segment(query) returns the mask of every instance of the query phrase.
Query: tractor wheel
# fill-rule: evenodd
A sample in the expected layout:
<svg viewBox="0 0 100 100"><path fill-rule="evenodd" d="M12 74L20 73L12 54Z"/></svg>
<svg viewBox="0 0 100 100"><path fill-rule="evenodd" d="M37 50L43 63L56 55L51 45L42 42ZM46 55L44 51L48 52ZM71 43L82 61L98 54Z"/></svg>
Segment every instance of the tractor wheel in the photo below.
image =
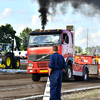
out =
<svg viewBox="0 0 100 100"><path fill-rule="evenodd" d="M15 69L19 69L20 67L20 58L15 58L15 60L13 64L12 65L13 68Z"/></svg>
<svg viewBox="0 0 100 100"><path fill-rule="evenodd" d="M32 80L35 81L39 81L40 79L40 75L38 74L32 74Z"/></svg>
<svg viewBox="0 0 100 100"><path fill-rule="evenodd" d="M4 57L3 58L3 64L4 64L6 69L7 69L11 68L12 60L11 56L9 54Z"/></svg>

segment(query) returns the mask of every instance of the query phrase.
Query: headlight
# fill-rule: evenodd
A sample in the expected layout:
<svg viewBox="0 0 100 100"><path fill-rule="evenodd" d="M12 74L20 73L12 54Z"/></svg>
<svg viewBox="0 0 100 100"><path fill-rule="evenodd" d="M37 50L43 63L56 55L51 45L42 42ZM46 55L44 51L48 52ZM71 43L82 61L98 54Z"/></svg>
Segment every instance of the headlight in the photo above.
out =
<svg viewBox="0 0 100 100"><path fill-rule="evenodd" d="M27 69L31 69L33 68L29 66L28 68L27 66Z"/></svg>
<svg viewBox="0 0 100 100"><path fill-rule="evenodd" d="M33 70L29 70L29 72L33 72Z"/></svg>
<svg viewBox="0 0 100 100"><path fill-rule="evenodd" d="M33 66L33 63L28 63L28 66Z"/></svg>

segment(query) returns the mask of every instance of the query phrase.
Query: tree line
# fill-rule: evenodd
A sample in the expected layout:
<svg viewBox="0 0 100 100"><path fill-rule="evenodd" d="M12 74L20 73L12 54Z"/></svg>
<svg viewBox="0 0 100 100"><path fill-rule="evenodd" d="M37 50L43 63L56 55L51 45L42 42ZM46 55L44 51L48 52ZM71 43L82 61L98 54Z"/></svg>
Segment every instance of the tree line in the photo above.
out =
<svg viewBox="0 0 100 100"><path fill-rule="evenodd" d="M24 38L25 36L28 43L29 32L33 30L32 29L27 27L23 29L23 31L19 33L19 36L16 36L16 32L10 24L5 24L7 25L1 25L0 28L0 43L11 43L14 38L15 38L17 46L16 44L16 48L19 50L27 50L27 48L24 48L23 45L23 36ZM95 51L95 48L99 50L97 51L100 51L99 47L100 49L100 46L96 46L98 47L86 47L85 49L85 53L90 54L94 49ZM82 47L78 46L75 46L75 53L78 54L84 54ZM41 29L36 29L33 31L37 31Z"/></svg>
<svg viewBox="0 0 100 100"><path fill-rule="evenodd" d="M11 25L12 24L8 24L4 25L1 25L0 28L0 43L10 43L11 45L12 40L13 42L15 37L16 43L17 44L16 47L18 50L27 50L27 48L24 48L23 45L23 37L26 37L27 42L28 40L29 32L33 30L32 29L27 27L23 29L23 31L19 33L19 36L16 36L16 32ZM41 30L39 29L35 29L34 31Z"/></svg>

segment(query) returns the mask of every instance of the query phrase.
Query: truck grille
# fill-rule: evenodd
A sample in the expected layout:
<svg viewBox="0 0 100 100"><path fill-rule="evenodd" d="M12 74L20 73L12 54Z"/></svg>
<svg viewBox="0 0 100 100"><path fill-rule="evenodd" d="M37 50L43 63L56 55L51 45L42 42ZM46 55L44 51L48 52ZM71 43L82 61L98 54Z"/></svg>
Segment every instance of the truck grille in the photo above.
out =
<svg viewBox="0 0 100 100"><path fill-rule="evenodd" d="M43 62L39 63L37 63L38 68L42 68L50 66L49 65L49 61L48 63L46 62L41 63Z"/></svg>
<svg viewBox="0 0 100 100"><path fill-rule="evenodd" d="M41 55L28 55L28 60L31 61L49 61L50 55L52 54L43 54Z"/></svg>

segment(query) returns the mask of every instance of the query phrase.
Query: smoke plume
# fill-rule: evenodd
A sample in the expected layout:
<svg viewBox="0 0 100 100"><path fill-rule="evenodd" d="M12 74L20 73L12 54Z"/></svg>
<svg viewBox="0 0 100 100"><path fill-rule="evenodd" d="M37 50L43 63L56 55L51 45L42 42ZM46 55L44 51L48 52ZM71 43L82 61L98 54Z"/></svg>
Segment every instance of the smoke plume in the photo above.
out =
<svg viewBox="0 0 100 100"><path fill-rule="evenodd" d="M67 11L64 10L68 7L69 3L74 9L74 12L79 12L87 16L95 16L95 14L100 13L99 9L100 11L100 0L35 0L38 2L39 6L39 10L38 10L40 14L41 22L43 31L45 29L45 25L46 25L48 21L47 18L47 17L50 13L51 15L56 14L56 11L57 5L61 4L59 5L61 5L60 9L63 14ZM49 12L50 8L52 9L52 12ZM86 6L87 4L87 8Z"/></svg>

